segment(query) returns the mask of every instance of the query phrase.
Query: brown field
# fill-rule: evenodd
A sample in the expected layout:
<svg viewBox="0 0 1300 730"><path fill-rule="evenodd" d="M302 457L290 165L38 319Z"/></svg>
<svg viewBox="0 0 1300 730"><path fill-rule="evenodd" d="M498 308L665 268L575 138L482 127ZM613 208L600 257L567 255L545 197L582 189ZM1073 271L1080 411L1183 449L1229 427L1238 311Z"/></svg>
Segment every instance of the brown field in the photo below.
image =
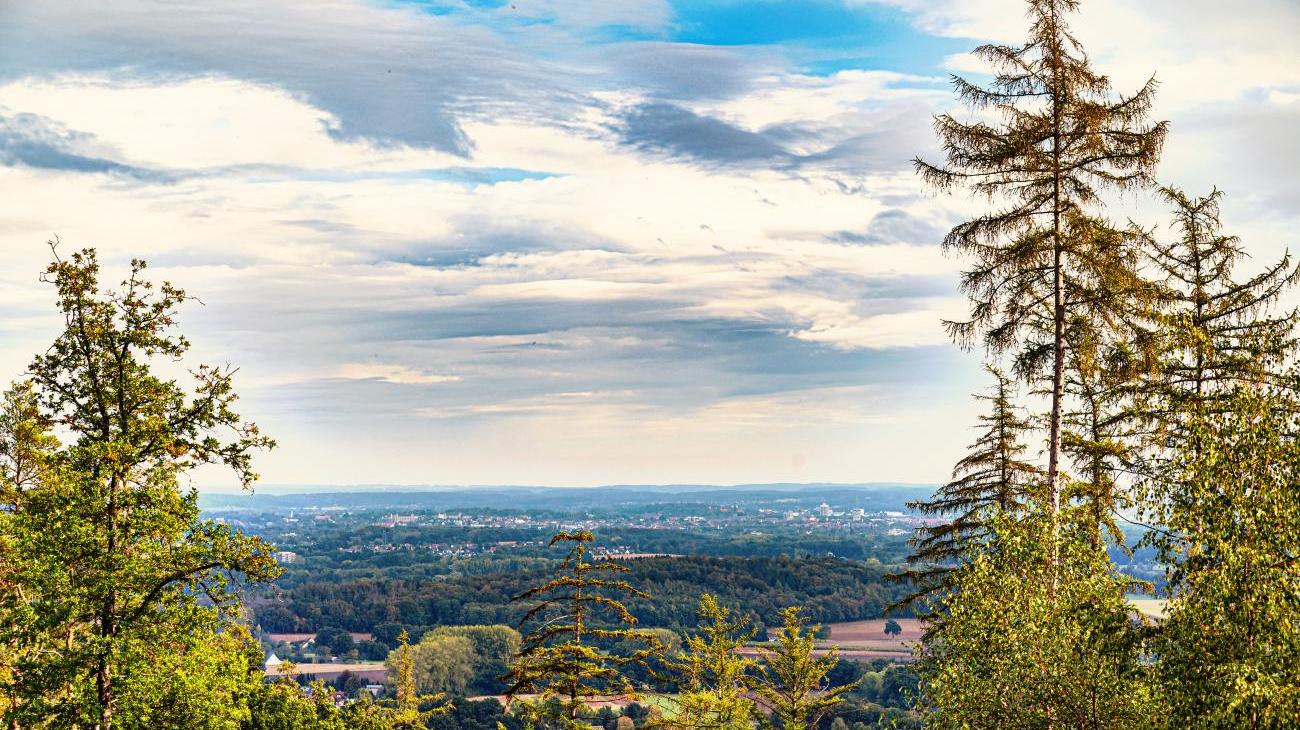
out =
<svg viewBox="0 0 1300 730"><path fill-rule="evenodd" d="M382 662L312 664L308 663L296 664L295 671L299 676L310 675L320 679L333 679L345 671L349 671L368 680L379 682L385 681L386 675L385 666ZM278 666L268 667L265 674L269 677L275 677L281 674Z"/></svg>
<svg viewBox="0 0 1300 730"><path fill-rule="evenodd" d="M316 633L270 633L265 635L271 640L275 642L300 642L315 638ZM374 636L370 633L364 632L349 632L354 641L372 640Z"/></svg>
<svg viewBox="0 0 1300 730"><path fill-rule="evenodd" d="M841 654L845 656L853 656L849 650L863 650L869 652L909 652L913 643L920 639L923 632L919 620L912 618L896 618L903 632L894 638L884 633L885 619L826 624L830 631L830 639L820 643L826 646L836 645L842 648Z"/></svg>

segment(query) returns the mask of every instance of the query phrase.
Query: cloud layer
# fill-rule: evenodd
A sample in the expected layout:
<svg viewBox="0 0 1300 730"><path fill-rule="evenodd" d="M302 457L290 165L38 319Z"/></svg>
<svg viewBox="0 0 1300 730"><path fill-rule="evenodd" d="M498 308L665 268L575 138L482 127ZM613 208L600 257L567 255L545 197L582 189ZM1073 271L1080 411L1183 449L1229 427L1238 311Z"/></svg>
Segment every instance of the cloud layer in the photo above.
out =
<svg viewBox="0 0 1300 730"><path fill-rule="evenodd" d="M99 247L110 272L136 255L207 302L184 315L202 358L239 363L246 407L283 445L261 465L272 482L551 483L813 480L940 480L969 437L970 391L981 386L976 360L947 345L938 321L964 310L955 288L960 262L943 257L936 242L974 203L926 196L911 173L911 157L935 155L929 116L952 105L945 74L971 67L960 51L986 38L1016 37L1018 3L789 2L512 2L157 3L134 0L102 7L56 1L0 7L0 181L12 200L0 218L0 370L14 378L56 328L50 293L37 282L48 236ZM1249 21L1228 20L1207 3L1172 35L1135 40L1163 9L1096 0L1078 23L1104 68L1125 85L1157 68L1166 82L1160 114L1176 119L1166 169L1172 180L1201 189L1217 183L1234 194L1227 213L1265 254L1281 246L1300 194L1284 163L1300 107L1300 61L1283 28L1296 26L1293 5L1257 0ZM1202 42L1214 32L1232 39L1212 54ZM1140 203L1126 202L1123 214L1149 215Z"/></svg>

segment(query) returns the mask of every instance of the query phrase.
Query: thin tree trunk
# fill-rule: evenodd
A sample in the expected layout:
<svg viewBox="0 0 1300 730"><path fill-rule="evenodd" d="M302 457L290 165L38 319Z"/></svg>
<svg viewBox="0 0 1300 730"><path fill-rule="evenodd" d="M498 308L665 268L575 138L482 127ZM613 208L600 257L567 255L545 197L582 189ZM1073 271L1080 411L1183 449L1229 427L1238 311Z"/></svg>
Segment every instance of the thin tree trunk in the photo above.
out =
<svg viewBox="0 0 1300 730"><path fill-rule="evenodd" d="M1051 402L1048 473L1051 514L1051 562L1053 570L1053 585L1056 585L1059 562L1059 518L1061 503L1059 478L1064 387L1065 309L1063 294L1061 227L1060 112L1059 91L1053 94L1053 159L1054 163L1053 226L1053 302L1054 335L1053 380Z"/></svg>

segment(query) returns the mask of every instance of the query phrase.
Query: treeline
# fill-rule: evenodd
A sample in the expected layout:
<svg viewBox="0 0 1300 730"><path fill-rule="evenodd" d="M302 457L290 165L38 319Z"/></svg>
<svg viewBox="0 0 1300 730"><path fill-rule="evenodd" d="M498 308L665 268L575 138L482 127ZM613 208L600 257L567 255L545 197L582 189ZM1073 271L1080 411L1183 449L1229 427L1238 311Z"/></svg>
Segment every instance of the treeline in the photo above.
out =
<svg viewBox="0 0 1300 730"><path fill-rule="evenodd" d="M709 592L763 624L778 622L781 609L798 604L817 622L847 621L882 617L885 608L903 596L906 589L883 580L885 567L831 558L732 558L693 556L688 558L649 558L626 561L633 577L653 598L630 597L628 603L644 625L677 629L694 625L699 595ZM391 635L393 625L407 626L415 634L432 625L517 624L524 610L510 600L548 573L554 564L551 560L526 570L411 580L375 578L339 580L328 574L281 591L277 598L259 598L251 603L259 628L271 632L315 631L326 626L337 626L350 631L369 632L384 625L381 634Z"/></svg>
<svg viewBox="0 0 1300 730"><path fill-rule="evenodd" d="M281 585L294 586L302 577L337 570L341 575L366 569L416 568L408 574L474 570L495 560L526 559L548 555L543 544L552 534L541 528L510 528L488 527L469 529L451 526L412 526L394 530L366 525L349 528L314 524L309 534L281 541L279 547L297 552L305 559L302 565L289 565ZM616 526L602 528L602 541L634 552L745 557L802 557L831 556L856 560L874 559L886 563L902 563L908 553L906 537L887 534L887 528L880 527L843 534L809 534L807 530L780 526L766 528L761 536L750 530L710 531L669 530ZM488 548L500 542L533 543L537 545L513 545L507 553L484 555L469 559L439 557L417 546L433 544L470 544ZM369 547L394 543L398 549L371 553ZM294 541L307 537L301 545Z"/></svg>

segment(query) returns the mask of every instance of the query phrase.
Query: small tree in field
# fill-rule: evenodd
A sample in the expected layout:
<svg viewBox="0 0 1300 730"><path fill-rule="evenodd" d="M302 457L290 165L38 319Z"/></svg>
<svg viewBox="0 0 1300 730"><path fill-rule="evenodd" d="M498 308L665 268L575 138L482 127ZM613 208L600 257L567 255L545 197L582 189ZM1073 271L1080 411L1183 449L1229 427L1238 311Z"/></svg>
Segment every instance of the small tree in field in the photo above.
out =
<svg viewBox="0 0 1300 730"><path fill-rule="evenodd" d="M558 569L556 577L513 598L517 601L538 599L521 620L520 629L536 620L540 623L525 635L513 666L503 679L507 686L507 696L511 702L521 694L538 693L538 702L523 704L523 711L535 721L570 728L585 727L578 721L592 699L610 696L636 697L634 689L621 668L636 662L644 662L661 649L654 633L635 629L636 619L616 596L650 597L625 581L602 576L629 572L627 566L612 561L590 562L587 556L595 537L590 531L558 532L549 545L566 544L571 548ZM626 655L613 655L602 647L629 641L641 643L642 648Z"/></svg>
<svg viewBox="0 0 1300 730"><path fill-rule="evenodd" d="M884 633L890 636L897 636L901 635L902 631L901 625L895 619L890 619L886 621L884 628Z"/></svg>

